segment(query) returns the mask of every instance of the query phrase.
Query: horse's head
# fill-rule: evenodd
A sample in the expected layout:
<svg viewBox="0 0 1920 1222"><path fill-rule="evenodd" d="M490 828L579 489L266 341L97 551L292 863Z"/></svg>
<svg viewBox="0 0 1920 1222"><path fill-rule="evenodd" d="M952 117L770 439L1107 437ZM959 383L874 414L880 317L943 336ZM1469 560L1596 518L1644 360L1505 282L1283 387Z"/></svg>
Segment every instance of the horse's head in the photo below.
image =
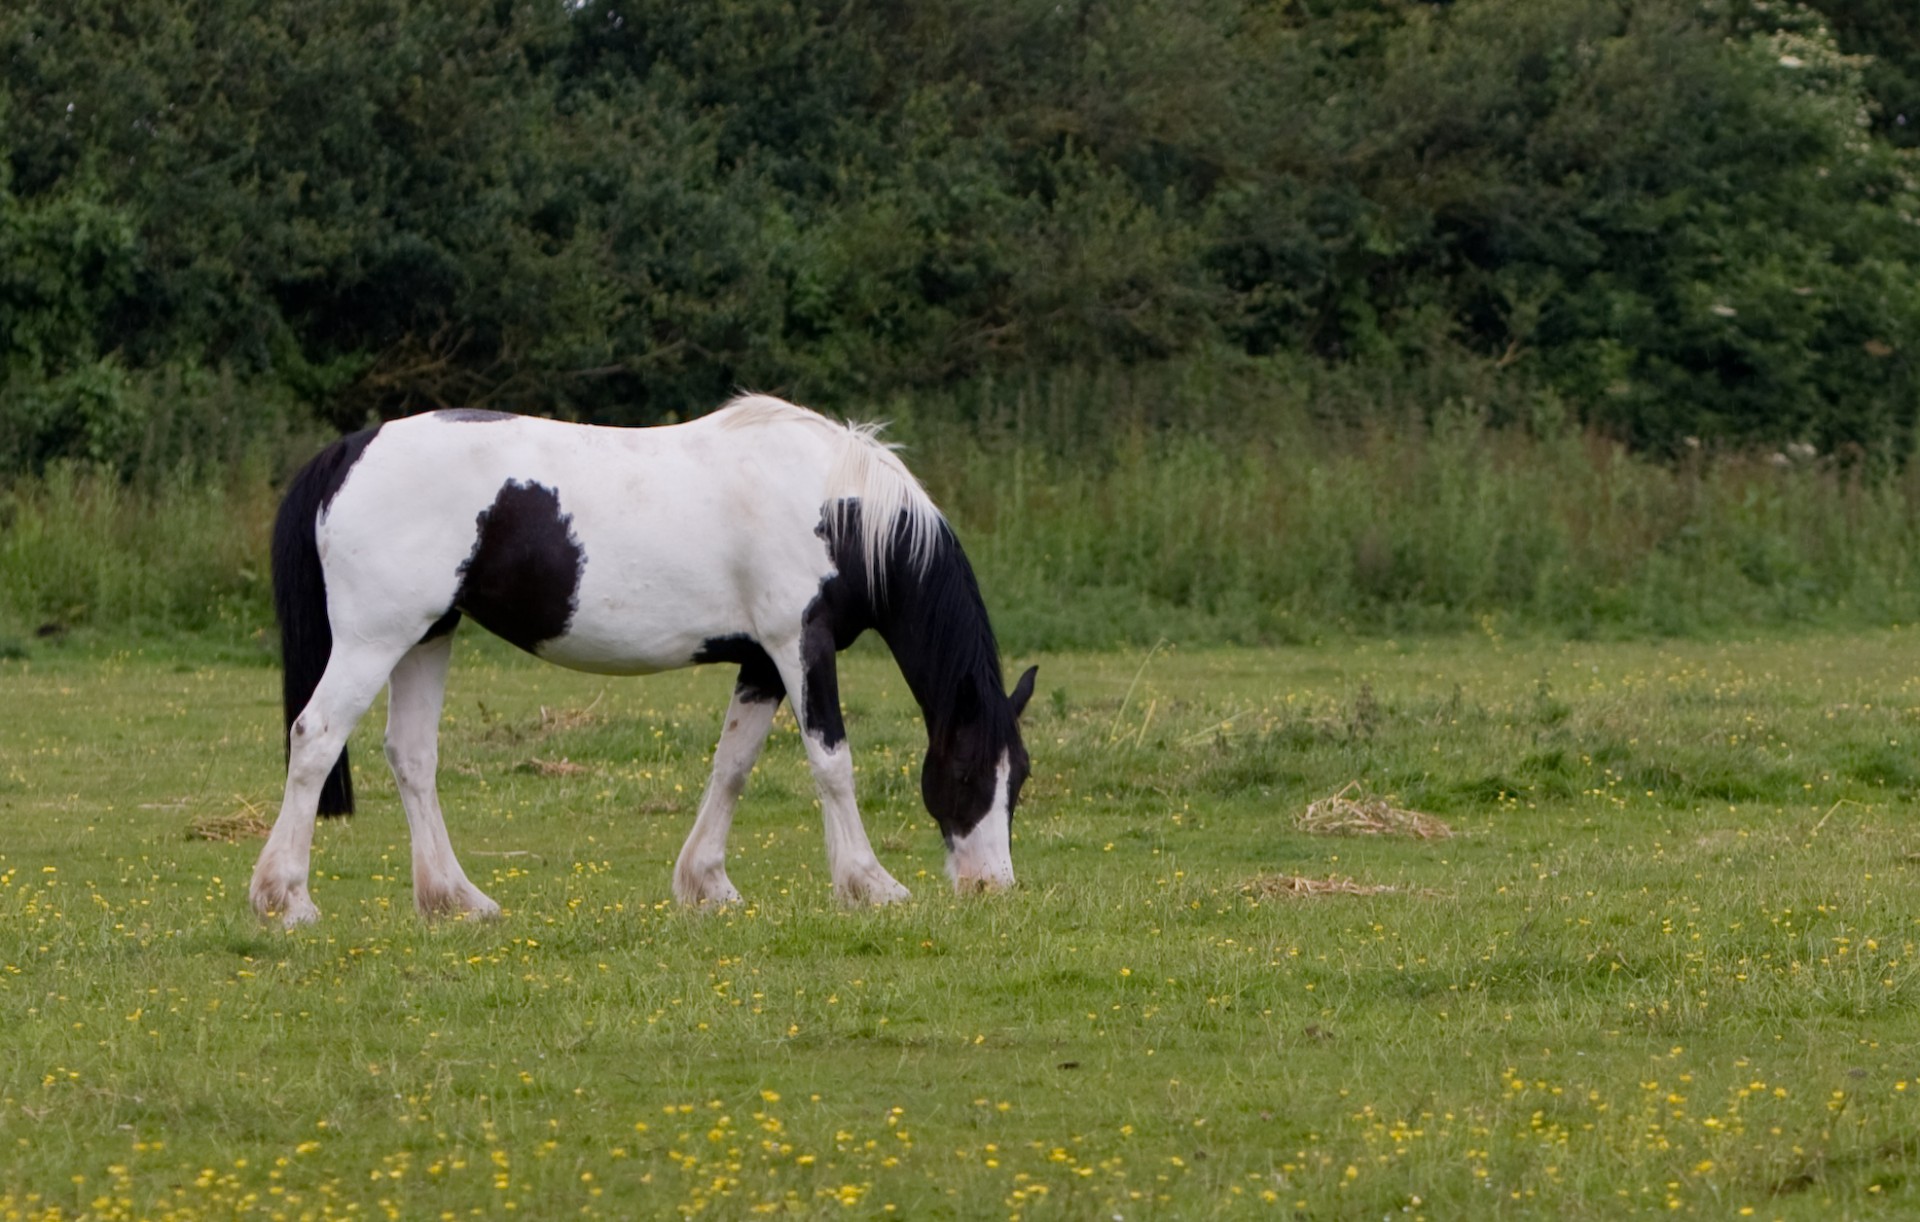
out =
<svg viewBox="0 0 1920 1222"><path fill-rule="evenodd" d="M957 700L952 721L931 739L921 778L923 797L948 847L948 873L957 891L996 890L1011 886L1014 881L1010 842L1012 816L1031 765L1018 728L1018 719L1033 693L1037 666L1025 671L1011 693L964 694Z"/></svg>

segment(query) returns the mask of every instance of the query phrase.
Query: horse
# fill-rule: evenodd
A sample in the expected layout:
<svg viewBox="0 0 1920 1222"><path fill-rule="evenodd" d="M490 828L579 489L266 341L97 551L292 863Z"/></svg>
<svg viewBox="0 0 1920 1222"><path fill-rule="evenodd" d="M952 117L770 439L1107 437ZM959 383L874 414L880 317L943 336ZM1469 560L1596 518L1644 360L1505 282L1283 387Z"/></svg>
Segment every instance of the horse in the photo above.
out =
<svg viewBox="0 0 1920 1222"><path fill-rule="evenodd" d="M885 641L922 712L928 739L921 794L947 846L947 874L959 893L1012 886L1011 822L1031 765L1017 723L1034 690L1035 667L1006 692L994 634L970 564L947 521L874 424L845 424L771 396L745 395L692 422L641 428L598 427L475 409L435 410L335 440L295 475L277 513L272 538L273 598L281 632L287 773L283 802L250 881L252 908L291 927L318 919L307 880L316 818L354 809L346 741L383 686L390 688L385 748L410 829L415 906L425 916L495 917L501 909L460 868L436 793L438 727L456 627L468 618L523 650L564 667L605 674L645 674L712 662L739 667L699 810L673 870L673 895L688 906L738 903L724 865L733 812L782 700L790 699L820 800L832 889L848 903L888 904L910 895L876 858L855 804L852 761L839 702L835 656L869 628Z"/></svg>

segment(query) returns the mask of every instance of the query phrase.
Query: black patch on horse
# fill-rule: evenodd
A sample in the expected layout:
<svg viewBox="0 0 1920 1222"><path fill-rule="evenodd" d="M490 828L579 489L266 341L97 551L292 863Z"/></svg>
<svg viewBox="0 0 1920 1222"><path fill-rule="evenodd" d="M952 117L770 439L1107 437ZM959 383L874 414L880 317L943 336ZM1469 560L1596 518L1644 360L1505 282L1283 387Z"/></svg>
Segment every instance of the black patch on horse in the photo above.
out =
<svg viewBox="0 0 1920 1222"><path fill-rule="evenodd" d="M571 516L561 512L558 491L533 482L507 481L490 507L476 516L477 536L473 551L459 569L460 583L453 606L498 636L529 652L566 632L577 607L578 588L586 557L571 529Z"/></svg>
<svg viewBox="0 0 1920 1222"><path fill-rule="evenodd" d="M691 659L694 664L731 663L741 667L736 684L736 694L745 701L777 703L785 697L785 686L772 659L758 643L745 634L733 634L726 636L707 639Z"/></svg>
<svg viewBox="0 0 1920 1222"><path fill-rule="evenodd" d="M376 428L362 430L340 439L321 452L308 466L323 480L319 489L319 506L322 511L330 508L331 502L343 486L351 470L380 429Z"/></svg>
<svg viewBox="0 0 1920 1222"><path fill-rule="evenodd" d="M836 654L847 648L874 622L863 569L843 570L823 579L819 591L802 615L801 659L803 672L802 710L808 730L817 735L829 750L845 741L845 727L838 696Z"/></svg>
<svg viewBox="0 0 1920 1222"><path fill-rule="evenodd" d="M922 797L947 841L971 831L991 807L1000 755L1008 758L1010 809L1029 773L1030 762L1017 728L1018 706L1005 694L998 648L971 566L951 529L942 522L923 566L911 562L910 525L904 514L896 523L878 560L879 589L870 588L861 540L859 504L837 505L824 515L815 532L826 541L837 571L827 578L803 616L802 658L806 690L801 698L810 731L817 727L830 746L843 738L833 657L871 626L886 642L923 712L930 748L922 773ZM1027 679L1020 707L1032 691Z"/></svg>
<svg viewBox="0 0 1920 1222"><path fill-rule="evenodd" d="M432 414L438 419L446 422L463 423L486 423L506 421L517 418L514 414L484 409L466 408L440 409Z"/></svg>

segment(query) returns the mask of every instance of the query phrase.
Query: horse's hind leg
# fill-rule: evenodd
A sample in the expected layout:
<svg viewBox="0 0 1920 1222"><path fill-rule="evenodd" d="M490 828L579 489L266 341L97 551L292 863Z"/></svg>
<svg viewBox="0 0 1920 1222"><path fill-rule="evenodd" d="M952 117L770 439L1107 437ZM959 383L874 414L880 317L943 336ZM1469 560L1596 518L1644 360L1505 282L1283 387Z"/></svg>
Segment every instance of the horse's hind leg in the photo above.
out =
<svg viewBox="0 0 1920 1222"><path fill-rule="evenodd" d="M468 880L453 851L436 793L437 735L451 653L451 634L427 640L411 649L392 670L385 748L408 821L411 839L415 905L423 915L449 914L488 917L499 916L499 906Z"/></svg>
<svg viewBox="0 0 1920 1222"><path fill-rule="evenodd" d="M731 698L720 739L715 749L711 775L695 823L675 865L673 888L676 899L688 905L737 903L741 898L725 873L725 854L733 813L763 746L784 692L770 664L760 668L744 666Z"/></svg>
<svg viewBox="0 0 1920 1222"><path fill-rule="evenodd" d="M250 887L251 904L262 917L277 916L289 927L317 920L319 913L308 892L308 876L317 806L321 787L358 721L366 713L403 650L363 643L346 648L338 638L319 685L290 730L287 782L281 809L254 871Z"/></svg>

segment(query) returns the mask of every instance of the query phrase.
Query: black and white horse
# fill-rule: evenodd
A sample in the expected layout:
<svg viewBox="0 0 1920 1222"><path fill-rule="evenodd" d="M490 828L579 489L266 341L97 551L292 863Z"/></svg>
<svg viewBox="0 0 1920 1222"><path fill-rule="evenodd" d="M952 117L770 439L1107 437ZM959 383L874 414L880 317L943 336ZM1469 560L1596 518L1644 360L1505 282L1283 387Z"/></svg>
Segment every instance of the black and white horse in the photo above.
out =
<svg viewBox="0 0 1920 1222"><path fill-rule="evenodd" d="M590 672L637 675L715 661L740 667L706 792L674 872L674 895L687 904L737 901L724 865L733 811L783 697L790 696L823 808L827 859L835 892L851 902L891 903L909 895L876 858L858 813L837 688L835 655L869 627L884 637L923 712L929 743L921 778L923 797L948 846L947 870L957 890L1011 885L1011 818L1030 767L1016 721L1034 689L1031 668L1008 695L988 617L961 546L923 489L871 426L844 425L778 399L750 395L690 424L641 429L591 427L488 412L438 411L389 423L335 442L296 475L276 520L273 544L275 602L282 629L289 771L281 809L249 888L255 910L293 925L317 919L307 880L316 815L353 809L345 742L384 684L390 686L386 749L410 827L416 905L422 912L494 916L499 906L468 880L451 847L436 792L437 733L454 631L463 615L544 660Z"/></svg>

